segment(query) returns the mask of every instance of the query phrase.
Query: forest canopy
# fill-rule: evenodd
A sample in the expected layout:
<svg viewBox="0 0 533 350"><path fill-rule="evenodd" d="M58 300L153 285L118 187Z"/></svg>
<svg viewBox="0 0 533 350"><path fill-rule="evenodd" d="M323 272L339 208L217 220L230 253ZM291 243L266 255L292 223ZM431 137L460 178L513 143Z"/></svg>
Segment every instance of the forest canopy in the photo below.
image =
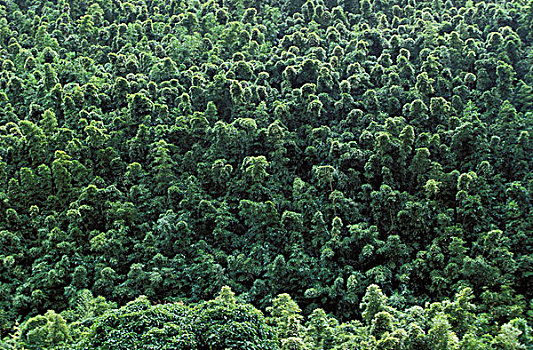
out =
<svg viewBox="0 0 533 350"><path fill-rule="evenodd" d="M405 349L525 349L533 346L533 208L531 195L533 188L533 1L409 0L0 0L0 349L280 349L284 350Z"/></svg>

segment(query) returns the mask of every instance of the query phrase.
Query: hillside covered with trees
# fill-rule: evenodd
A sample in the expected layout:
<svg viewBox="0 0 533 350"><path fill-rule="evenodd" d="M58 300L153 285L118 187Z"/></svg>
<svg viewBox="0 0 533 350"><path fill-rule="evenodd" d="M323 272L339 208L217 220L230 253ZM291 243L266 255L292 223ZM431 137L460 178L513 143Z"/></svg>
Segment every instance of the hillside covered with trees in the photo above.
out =
<svg viewBox="0 0 533 350"><path fill-rule="evenodd" d="M533 1L407 0L0 0L0 349L184 349L215 350L525 349L533 347L533 142Z"/></svg>

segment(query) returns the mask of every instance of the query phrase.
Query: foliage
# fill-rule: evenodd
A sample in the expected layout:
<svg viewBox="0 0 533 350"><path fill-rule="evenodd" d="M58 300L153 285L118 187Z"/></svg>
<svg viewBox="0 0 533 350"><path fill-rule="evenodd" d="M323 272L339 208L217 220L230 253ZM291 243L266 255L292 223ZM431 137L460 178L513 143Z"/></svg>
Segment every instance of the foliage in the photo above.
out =
<svg viewBox="0 0 533 350"><path fill-rule="evenodd" d="M123 332L132 338L116 336L119 346L178 346L275 347L257 339L274 339L282 349L517 348L530 346L533 209L532 203L533 63L532 1L320 0L70 1L0 0L0 336L3 347L54 348L86 338L87 347L112 346L92 331ZM215 341L193 336L188 322L197 322ZM127 314L129 306L145 318L121 324L119 315ZM227 284L246 305L229 298L226 288L219 298L209 301ZM274 309L265 320L251 305L261 310ZM149 319L157 314L166 320L161 324ZM232 343L222 338L239 333ZM235 321L222 326L224 316Z"/></svg>

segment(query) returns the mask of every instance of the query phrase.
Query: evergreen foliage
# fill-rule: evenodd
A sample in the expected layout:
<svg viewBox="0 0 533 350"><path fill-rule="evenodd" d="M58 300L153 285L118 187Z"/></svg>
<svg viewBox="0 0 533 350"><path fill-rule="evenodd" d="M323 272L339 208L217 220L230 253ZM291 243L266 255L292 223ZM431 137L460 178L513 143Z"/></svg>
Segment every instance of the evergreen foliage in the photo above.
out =
<svg viewBox="0 0 533 350"><path fill-rule="evenodd" d="M533 191L533 1L349 0L113 0L81 1L0 0L0 348L15 349L355 349L524 349L532 346Z"/></svg>

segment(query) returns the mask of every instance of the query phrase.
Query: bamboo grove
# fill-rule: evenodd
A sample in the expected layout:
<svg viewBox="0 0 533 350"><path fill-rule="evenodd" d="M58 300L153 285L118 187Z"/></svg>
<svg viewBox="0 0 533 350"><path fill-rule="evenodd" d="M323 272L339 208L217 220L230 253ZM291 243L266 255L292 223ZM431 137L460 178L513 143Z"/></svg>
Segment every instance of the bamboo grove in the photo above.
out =
<svg viewBox="0 0 533 350"><path fill-rule="evenodd" d="M0 0L0 349L281 349L285 350L410 349L525 349L532 346L533 212L531 193L533 186L533 1L411 0Z"/></svg>

